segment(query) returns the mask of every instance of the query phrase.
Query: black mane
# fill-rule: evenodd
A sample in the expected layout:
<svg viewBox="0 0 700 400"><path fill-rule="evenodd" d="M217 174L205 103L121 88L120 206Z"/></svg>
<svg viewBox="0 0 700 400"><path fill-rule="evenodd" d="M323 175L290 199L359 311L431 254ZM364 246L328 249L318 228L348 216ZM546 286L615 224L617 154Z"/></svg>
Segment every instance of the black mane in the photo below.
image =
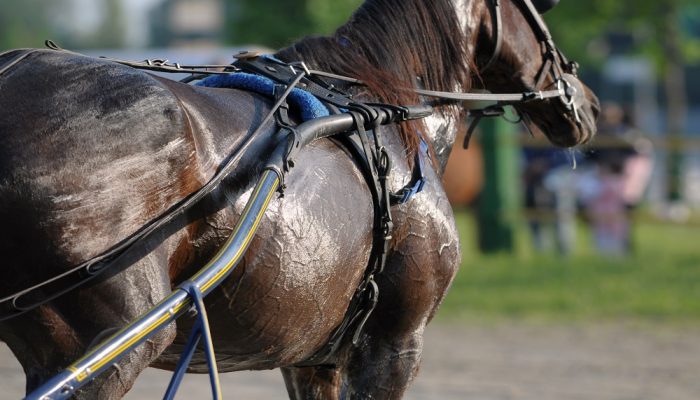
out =
<svg viewBox="0 0 700 400"><path fill-rule="evenodd" d="M425 88L444 91L465 90L469 87L469 61L466 42L452 4L447 0L367 0L352 16L350 20L329 37L308 37L279 52L277 56L287 61L300 60L319 69L360 79L365 83L371 93L381 101L394 104L415 104L420 101L413 91L401 89L415 87L417 77ZM416 135L407 133L413 129L409 126L402 126L402 136L409 150L415 150L417 143ZM444 107L441 112L457 112L455 107Z"/></svg>

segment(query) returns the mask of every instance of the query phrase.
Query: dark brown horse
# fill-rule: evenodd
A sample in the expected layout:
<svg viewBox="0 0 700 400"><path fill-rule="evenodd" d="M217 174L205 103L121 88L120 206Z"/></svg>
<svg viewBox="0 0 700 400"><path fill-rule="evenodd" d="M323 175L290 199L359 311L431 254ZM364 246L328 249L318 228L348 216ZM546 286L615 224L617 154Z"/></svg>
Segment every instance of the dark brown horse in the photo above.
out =
<svg viewBox="0 0 700 400"><path fill-rule="evenodd" d="M392 208L395 227L385 270L378 278L379 302L354 346L349 339L322 366L300 366L323 346L340 323L366 267L372 246L373 207L370 193L358 167L337 144L322 139L305 148L286 181L286 195L273 201L241 266L206 299L220 371L281 368L291 398L400 398L417 372L423 345L423 332L444 297L460 261L459 242L451 210L439 180L458 130L463 128L465 110L448 104L422 123L384 129L381 134L393 159L391 187L398 190L410 179L412 154L417 150L417 129L429 140L435 158L425 173L428 184L412 201ZM125 66L63 52L39 50L6 69L17 52L0 55L0 195L1 230L0 253L4 256L0 298L56 275L108 249L208 181L245 134L256 127L271 105L270 99L244 91L195 87L160 78ZM413 105L423 100L403 88L419 86L433 90L466 91L475 83L494 92L543 90L555 84L550 73L535 87L544 61L541 46L520 0L501 0L502 33L495 35L493 2L466 0L368 0L334 36L304 39L276 55L285 61L302 60L315 68L361 78L368 86L347 87L361 98ZM264 157L265 139L248 151L238 170L201 204L129 251L113 272L25 314L0 323L0 339L6 342L23 366L29 391L83 354L96 341L140 315L206 262L227 237L245 202ZM145 367L173 368L192 322L185 318L155 336L77 394L82 398L121 398ZM556 145L571 146L587 141L593 134L598 108L596 97L586 89L578 120L558 99L531 102L516 107L532 127L542 130ZM191 371L204 372L207 366L199 354ZM488 63L496 47L496 36L502 44L493 63ZM261 137L271 137L273 125Z"/></svg>

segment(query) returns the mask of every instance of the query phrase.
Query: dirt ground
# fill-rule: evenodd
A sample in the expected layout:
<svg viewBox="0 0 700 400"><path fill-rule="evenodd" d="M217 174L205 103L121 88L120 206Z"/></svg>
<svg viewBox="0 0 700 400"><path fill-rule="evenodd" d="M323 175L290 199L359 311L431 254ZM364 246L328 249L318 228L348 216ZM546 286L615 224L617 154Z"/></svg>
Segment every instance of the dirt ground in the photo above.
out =
<svg viewBox="0 0 700 400"><path fill-rule="evenodd" d="M663 400L700 400L700 328L658 327L618 324L587 326L561 326L502 323L491 326L467 327L432 325L427 333L421 372L406 396L410 400L426 399L531 400L572 400L585 399L608 400L656 399ZM222 378L224 398L282 400L287 398L279 370L225 374ZM24 379L20 368L5 345L0 345L0 399L17 399L23 396ZM161 397L170 375L162 371L148 370L139 380L126 399L148 399ZM179 398L210 398L207 378L203 376L186 376Z"/></svg>

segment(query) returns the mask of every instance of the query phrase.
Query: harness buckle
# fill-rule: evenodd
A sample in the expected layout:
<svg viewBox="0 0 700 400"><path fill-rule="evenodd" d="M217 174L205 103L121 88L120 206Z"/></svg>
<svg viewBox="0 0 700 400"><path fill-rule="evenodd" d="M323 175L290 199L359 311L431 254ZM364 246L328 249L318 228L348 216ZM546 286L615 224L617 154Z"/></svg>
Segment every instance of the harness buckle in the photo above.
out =
<svg viewBox="0 0 700 400"><path fill-rule="evenodd" d="M387 241L393 238L392 234L393 230L393 222L390 217L388 218L384 218L382 230L383 230L382 234L385 241Z"/></svg>
<svg viewBox="0 0 700 400"><path fill-rule="evenodd" d="M251 59L253 59L259 57L262 53L258 51L245 50L237 53L238 54L233 55L234 58L242 60Z"/></svg>
<svg viewBox="0 0 700 400"><path fill-rule="evenodd" d="M300 68L304 71L306 76L310 76L311 72L303 61L298 61L296 62L291 62L289 63L290 67L296 76L296 74L297 74L294 68L295 66Z"/></svg>

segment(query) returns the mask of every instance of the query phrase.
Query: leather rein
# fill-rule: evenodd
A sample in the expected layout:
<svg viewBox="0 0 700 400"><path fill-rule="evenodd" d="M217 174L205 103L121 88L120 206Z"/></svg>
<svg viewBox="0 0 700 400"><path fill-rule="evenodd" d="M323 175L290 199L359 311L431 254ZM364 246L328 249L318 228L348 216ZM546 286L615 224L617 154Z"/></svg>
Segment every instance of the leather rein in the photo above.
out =
<svg viewBox="0 0 700 400"><path fill-rule="evenodd" d="M213 192L224 179L232 173L255 138L275 117L290 91L298 86L325 100L336 99L330 103L363 115L365 121L373 121L371 107L366 107L345 97L330 85L324 84L323 77L360 85L362 81L357 79L307 68L302 62L284 64L286 68L290 68L295 78L285 83L286 89L278 96L270 112L256 129L247 135L209 182L171 207L168 211L155 218L131 235L104 252L59 275L0 299L0 322L34 309L90 281L113 265L115 260L140 241L184 213L206 196ZM502 116L504 106L555 98L559 98L580 124L575 98L577 89L567 80L567 75L576 76L576 63L567 61L563 54L556 48L549 32L530 0L512 0L518 3L543 47L545 61L538 76L536 88L541 86L547 76L552 75L555 83L555 89L498 94L473 92L460 93L436 91L424 89L412 89L419 95L436 98L449 102L465 102L465 108L469 108L469 102L486 102L491 104L482 108L470 108L470 112L475 118L465 139L465 147L477 123L483 117ZM214 74L227 74L243 71L235 65L205 65L187 66L162 60L147 60L139 62L102 58L109 61L144 70L173 73L189 73L193 75L181 81L188 82ZM499 58L502 39L502 22L499 0L489 0L494 19L495 46L493 55L482 71L489 67ZM37 49L28 49L0 68L0 76L22 61ZM253 53L243 52L234 57L243 60L256 57ZM46 41L46 47L56 51L66 51L51 41ZM401 113L401 107L384 105L392 108ZM302 87L298 84L307 81ZM308 84L310 79L315 85Z"/></svg>

